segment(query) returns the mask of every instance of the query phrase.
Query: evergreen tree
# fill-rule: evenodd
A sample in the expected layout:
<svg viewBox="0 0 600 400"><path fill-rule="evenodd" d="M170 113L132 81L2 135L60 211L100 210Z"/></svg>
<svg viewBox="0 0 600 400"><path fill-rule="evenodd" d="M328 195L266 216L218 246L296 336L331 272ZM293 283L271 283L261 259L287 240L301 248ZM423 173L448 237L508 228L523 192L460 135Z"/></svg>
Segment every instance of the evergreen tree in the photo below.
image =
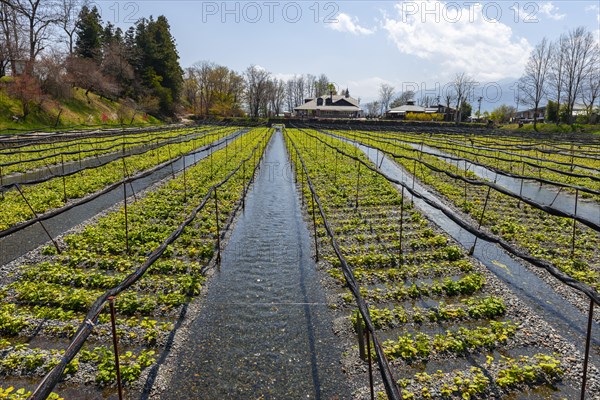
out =
<svg viewBox="0 0 600 400"><path fill-rule="evenodd" d="M75 54L80 57L85 58L89 58L97 60L101 59L103 39L102 38L104 34L102 24L101 17L97 8L93 7L91 10L86 6L82 7L76 27L76 31L77 37L75 49Z"/></svg>
<svg viewBox="0 0 600 400"><path fill-rule="evenodd" d="M558 103L551 100L549 100L547 104L546 113L546 117L547 121L554 122L558 122L559 114L559 107Z"/></svg>
<svg viewBox="0 0 600 400"><path fill-rule="evenodd" d="M136 46L139 53L139 59L135 60L133 64L146 87L159 99L161 113L167 115L173 115L175 111L175 104L179 99L183 85L183 71L180 66L175 41L170 32L170 27L165 16L159 16L156 21L151 18L149 20L143 19L138 22L136 33Z"/></svg>
<svg viewBox="0 0 600 400"><path fill-rule="evenodd" d="M115 40L115 29L114 25L110 22L108 22L104 28L103 30L102 37L102 41L104 45L107 45L111 43Z"/></svg>

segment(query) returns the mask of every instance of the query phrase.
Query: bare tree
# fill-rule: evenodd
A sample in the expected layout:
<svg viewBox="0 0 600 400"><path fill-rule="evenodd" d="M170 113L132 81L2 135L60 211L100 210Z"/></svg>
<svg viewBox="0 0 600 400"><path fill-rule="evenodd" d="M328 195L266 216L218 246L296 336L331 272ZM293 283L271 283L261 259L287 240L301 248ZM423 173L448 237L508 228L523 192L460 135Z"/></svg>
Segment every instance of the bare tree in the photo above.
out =
<svg viewBox="0 0 600 400"><path fill-rule="evenodd" d="M369 103L365 104L365 107L367 112L367 116L371 118L374 118L378 116L381 108L380 104L378 101L374 101Z"/></svg>
<svg viewBox="0 0 600 400"><path fill-rule="evenodd" d="M545 96L547 91L547 81L546 83L551 56L551 51L550 44L545 37L532 51L525 67L525 71L518 84L518 95L521 102L534 108L533 128L537 131L537 124L538 110L540 103Z"/></svg>
<svg viewBox="0 0 600 400"><path fill-rule="evenodd" d="M597 99L600 98L600 68L596 66L600 65L600 48L596 44L593 54L593 59L591 63L592 67L584 83L582 94L582 100L588 112L589 123L593 123L592 119L594 112L594 105Z"/></svg>
<svg viewBox="0 0 600 400"><path fill-rule="evenodd" d="M184 93L185 98L192 108L193 112L205 116L211 115L232 116L236 116L241 114L241 109L240 102L242 101L244 85L242 76L226 67L210 62L204 61L194 65L186 70Z"/></svg>
<svg viewBox="0 0 600 400"><path fill-rule="evenodd" d="M89 93L94 92L103 97L109 99L113 99L118 95L119 89L118 84L110 77L103 75L99 65L93 59L69 56L66 63L69 80L73 85L86 90L85 95L90 103Z"/></svg>
<svg viewBox="0 0 600 400"><path fill-rule="evenodd" d="M429 107L434 104L435 104L435 98L431 96L427 95L420 97L418 104L423 107Z"/></svg>
<svg viewBox="0 0 600 400"><path fill-rule="evenodd" d="M296 106L300 105L304 103L305 95L305 82L304 78L301 74L300 76L294 77L295 86L294 87L294 101L296 105Z"/></svg>
<svg viewBox="0 0 600 400"><path fill-rule="evenodd" d="M69 54L73 54L73 50L78 18L81 8L88 1L82 2L79 0L61 0L57 17L57 22L61 29L65 32L67 45Z"/></svg>
<svg viewBox="0 0 600 400"><path fill-rule="evenodd" d="M320 97L324 95L328 94L328 89L329 81L328 77L324 74L321 74L318 79L315 86L315 97Z"/></svg>
<svg viewBox="0 0 600 400"><path fill-rule="evenodd" d="M33 70L35 60L40 53L44 48L46 43L50 38L50 28L52 24L57 22L58 18L52 3L47 1L37 0L0 0L1 3L9 7L23 19L23 31L28 40L27 45L27 54L26 73L31 74Z"/></svg>
<svg viewBox="0 0 600 400"><path fill-rule="evenodd" d="M190 67L185 70L184 75L184 82L182 92L182 97L189 107L193 115L198 115L200 110L199 103L199 98L198 81L196 80L195 73L193 67Z"/></svg>
<svg viewBox="0 0 600 400"><path fill-rule="evenodd" d="M286 105L289 112L292 112L297 105L296 105L294 97L294 86L295 84L292 78L286 82L286 89L285 87L286 96L285 94Z"/></svg>
<svg viewBox="0 0 600 400"><path fill-rule="evenodd" d="M597 46L593 35L583 27L578 27L567 34L564 38L566 42L564 47L565 55L564 59L565 73L564 85L566 98L566 110L569 125L573 123L573 110L575 103L581 94L583 84L586 78L597 65L593 66L594 56L594 52Z"/></svg>
<svg viewBox="0 0 600 400"><path fill-rule="evenodd" d="M25 73L18 76L13 80L8 87L8 92L11 96L19 101L21 105L22 117L24 120L30 114L32 107L36 105L41 106L44 97L38 80L34 77Z"/></svg>
<svg viewBox="0 0 600 400"><path fill-rule="evenodd" d="M0 28L2 32L2 55L5 66L10 66L10 70L14 76L18 73L18 62L24 58L22 55L24 46L21 33L21 24L19 18L19 14L11 7L5 3L0 3Z"/></svg>
<svg viewBox="0 0 600 400"><path fill-rule="evenodd" d="M551 60L548 72L548 82L549 90L548 97L556 101L557 107L557 113L559 112L565 83L565 61L567 49L566 50L567 42L566 35L561 35L557 41L551 44L552 51L551 52ZM557 126L560 122L560 118L556 117L556 122Z"/></svg>
<svg viewBox="0 0 600 400"><path fill-rule="evenodd" d="M57 99L64 99L71 98L73 92L68 80L65 62L65 57L63 52L54 50L46 53L41 56L36 68L36 75L39 80L43 92L48 94Z"/></svg>
<svg viewBox="0 0 600 400"><path fill-rule="evenodd" d="M451 85L451 87L454 93L454 98L456 102L456 123L460 122L462 118L462 114L461 109L463 104L471 93L475 85L475 83L472 78L468 75L463 72L456 74L454 80Z"/></svg>
<svg viewBox="0 0 600 400"><path fill-rule="evenodd" d="M316 85L317 79L314 75L310 74L307 74L305 78L305 88L306 98L312 98L316 97Z"/></svg>
<svg viewBox="0 0 600 400"><path fill-rule="evenodd" d="M273 114L274 116L278 116L281 112L283 103L285 98L286 90L286 85L283 80L279 80L275 78L269 82L269 92L268 96L269 102L269 109Z"/></svg>
<svg viewBox="0 0 600 400"><path fill-rule="evenodd" d="M414 91L409 90L399 94L390 104L390 108L395 108L404 105L408 104L409 101L413 100L415 95Z"/></svg>
<svg viewBox="0 0 600 400"><path fill-rule="evenodd" d="M390 103L394 94L394 90L395 90L393 86L385 83L381 83L379 90L379 99L381 110L381 114L385 113L389 108Z"/></svg>
<svg viewBox="0 0 600 400"><path fill-rule="evenodd" d="M257 65L252 65L245 70L246 87L246 98L248 105L249 113L251 117L256 118L260 116L259 111L261 110L261 106L265 103L270 73L264 69L256 66Z"/></svg>

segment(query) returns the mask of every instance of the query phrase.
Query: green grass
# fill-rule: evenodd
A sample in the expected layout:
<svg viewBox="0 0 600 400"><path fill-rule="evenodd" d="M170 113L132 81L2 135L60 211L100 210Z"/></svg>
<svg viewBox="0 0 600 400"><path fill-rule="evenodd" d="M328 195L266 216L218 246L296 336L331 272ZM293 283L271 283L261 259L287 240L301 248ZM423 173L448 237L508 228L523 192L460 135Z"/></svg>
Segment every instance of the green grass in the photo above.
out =
<svg viewBox="0 0 600 400"><path fill-rule="evenodd" d="M55 131L59 130L95 128L101 127L122 126L117 113L121 105L117 102L103 98L91 92L86 97L84 89L75 88L72 98L60 101L52 99L44 100L41 105L32 105L31 112L26 118L15 121L12 116L22 116L22 110L19 101L9 96L4 88L0 87L0 134L20 133L35 130L48 130ZM143 114L136 115L132 124L130 117L124 119L124 126L140 126L161 124L161 121L151 116L144 119Z"/></svg>

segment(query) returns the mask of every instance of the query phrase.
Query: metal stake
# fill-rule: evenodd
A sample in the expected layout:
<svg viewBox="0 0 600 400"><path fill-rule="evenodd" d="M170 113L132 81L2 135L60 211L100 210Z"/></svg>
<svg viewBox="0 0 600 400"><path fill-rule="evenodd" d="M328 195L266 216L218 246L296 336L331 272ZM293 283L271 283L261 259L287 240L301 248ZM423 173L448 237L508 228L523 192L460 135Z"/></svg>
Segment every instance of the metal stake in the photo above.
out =
<svg viewBox="0 0 600 400"><path fill-rule="evenodd" d="M130 248L129 250L128 231L128 214L127 201L126 184L124 180L123 185L123 189L124 207L125 227L125 232L126 248L126 252L129 253Z"/></svg>
<svg viewBox="0 0 600 400"><path fill-rule="evenodd" d="M578 205L578 189L576 189L576 194L574 210L574 215L572 229L572 242L571 255L571 259L575 258L574 257L575 247L576 223L576 217Z"/></svg>
<svg viewBox="0 0 600 400"><path fill-rule="evenodd" d="M360 312L359 310L356 310L357 326L357 330L359 349L359 356L361 360L366 361L364 334L363 324Z"/></svg>
<svg viewBox="0 0 600 400"><path fill-rule="evenodd" d="M374 391L373 373L372 362L370 344L370 336L368 328L366 330L366 339L367 351L369 370L369 380L370 390L371 400L375 400Z"/></svg>
<svg viewBox="0 0 600 400"><path fill-rule="evenodd" d="M123 392L121 378L119 359L118 345L118 341L116 327L116 322L114 302L115 298L111 295L108 299L110 309L113 341L117 381L119 400L123 400Z"/></svg>
<svg viewBox="0 0 600 400"><path fill-rule="evenodd" d="M312 203L312 212L313 222L314 232L315 250L315 254L316 262L320 261L319 260L319 252L318 248L317 229L316 225L315 206L314 195L313 193L311 197Z"/></svg>
<svg viewBox="0 0 600 400"><path fill-rule="evenodd" d="M360 168L361 164L362 163L358 162L357 181L356 187L355 206L356 211L358 208L358 199L359 193L360 175Z"/></svg>
<svg viewBox="0 0 600 400"><path fill-rule="evenodd" d="M67 202L66 183L65 175L64 160L64 156L65 155L61 154L62 175L63 191L64 200L65 204Z"/></svg>
<svg viewBox="0 0 600 400"><path fill-rule="evenodd" d="M580 399L583 400L585 399L585 391L587 380L587 374L589 358L589 354L591 338L593 315L594 302L593 299L590 299L590 306L589 310L587 332L585 350L583 369L582 386Z"/></svg>
<svg viewBox="0 0 600 400"><path fill-rule="evenodd" d="M218 201L217 188L215 188L214 191L215 214L216 226L217 248L217 257L216 261L220 266L221 260L221 248L220 235L219 216Z"/></svg>

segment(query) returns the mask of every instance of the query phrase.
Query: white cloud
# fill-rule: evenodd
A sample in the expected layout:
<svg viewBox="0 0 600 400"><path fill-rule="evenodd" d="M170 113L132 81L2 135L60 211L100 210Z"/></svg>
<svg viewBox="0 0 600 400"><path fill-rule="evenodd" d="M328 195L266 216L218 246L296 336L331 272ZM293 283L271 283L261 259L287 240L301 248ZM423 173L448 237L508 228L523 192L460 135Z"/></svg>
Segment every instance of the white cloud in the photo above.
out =
<svg viewBox="0 0 600 400"><path fill-rule="evenodd" d="M347 14L343 13L339 13L336 18L336 22L332 22L327 24L326 26L333 30L341 32L347 32L351 33L355 35L369 35L374 33L375 29L366 28L360 25L357 17L352 17Z"/></svg>
<svg viewBox="0 0 600 400"><path fill-rule="evenodd" d="M566 14L559 14L558 11L560 9L551 2L544 2L539 4L539 11L544 15L551 19L556 20L561 20L565 18Z"/></svg>
<svg viewBox="0 0 600 400"><path fill-rule="evenodd" d="M509 26L484 14L481 3L474 4L469 8L456 8L456 2L448 6L443 1L427 1L427 10L423 6L419 10L407 9L405 5L410 3L400 3L395 6L398 13L396 17L384 16L383 28L388 34L389 39L394 43L400 52L429 60L442 66L445 77L451 77L457 72L465 72L481 81L492 81L508 77L516 77L521 75L531 49L529 42L524 38L516 38ZM428 10L438 10L437 14L427 13Z"/></svg>

